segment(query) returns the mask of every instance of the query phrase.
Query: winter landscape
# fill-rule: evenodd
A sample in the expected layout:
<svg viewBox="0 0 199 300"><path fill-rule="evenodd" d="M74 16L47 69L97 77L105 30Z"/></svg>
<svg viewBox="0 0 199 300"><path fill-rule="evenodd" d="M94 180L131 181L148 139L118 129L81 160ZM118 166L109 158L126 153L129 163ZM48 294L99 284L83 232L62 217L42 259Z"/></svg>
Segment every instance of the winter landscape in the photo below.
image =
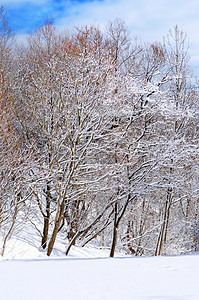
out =
<svg viewBox="0 0 199 300"><path fill-rule="evenodd" d="M155 299L186 300L199 299L199 92L199 77L193 66L193 59L191 64L189 37L185 31L177 25L170 28L160 41L143 41L134 35L124 20L117 16L103 24L73 24L63 29L57 19L46 18L28 31L15 31L10 28L8 15L12 15L11 5L17 9L17 4L9 0L8 6L0 5L0 290L1 300L78 299L104 300L127 299ZM43 1L44 6L51 3L54 9L63 9L64 1ZM101 5L107 1L75 1L75 5ZM71 0L70 11L75 11Z"/></svg>

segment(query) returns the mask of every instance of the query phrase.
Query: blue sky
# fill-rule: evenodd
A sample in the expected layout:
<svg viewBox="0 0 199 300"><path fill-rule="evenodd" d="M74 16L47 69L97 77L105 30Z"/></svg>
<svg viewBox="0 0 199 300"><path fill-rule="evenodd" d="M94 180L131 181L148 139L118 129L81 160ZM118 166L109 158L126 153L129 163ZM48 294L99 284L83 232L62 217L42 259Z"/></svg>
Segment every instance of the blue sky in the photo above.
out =
<svg viewBox="0 0 199 300"><path fill-rule="evenodd" d="M166 35L169 29L174 27L177 24L179 28L186 32L189 38L191 63L194 68L199 70L199 0L110 0L24 0L3 0L6 8L11 28L15 31L18 36L22 38L32 30L36 26L41 26L46 18L53 18L56 26L62 29L74 24L97 24L104 26L109 20L113 20L118 17L124 20L132 33L132 36L137 36L143 41L149 42L162 41L162 37Z"/></svg>

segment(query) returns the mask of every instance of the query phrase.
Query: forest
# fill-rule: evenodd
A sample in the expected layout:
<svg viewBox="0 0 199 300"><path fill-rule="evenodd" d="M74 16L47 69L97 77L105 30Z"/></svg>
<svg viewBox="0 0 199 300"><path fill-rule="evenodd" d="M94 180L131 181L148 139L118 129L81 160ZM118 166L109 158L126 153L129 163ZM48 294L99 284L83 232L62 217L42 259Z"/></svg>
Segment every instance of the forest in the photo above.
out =
<svg viewBox="0 0 199 300"><path fill-rule="evenodd" d="M199 103L198 80L189 64L189 46L187 34L177 26L170 30L161 42L147 43L133 37L122 19L117 19L108 23L105 30L96 25L78 26L60 32L50 20L45 21L43 26L34 30L23 44L18 43L14 33L10 31L5 8L1 5L0 14L0 252L3 257L6 247L7 241L13 237L35 245L50 256L58 236L64 244L66 256L74 245L83 247L89 243L110 250L110 257L114 256L116 250L131 255L163 255L184 254L199 250Z"/></svg>

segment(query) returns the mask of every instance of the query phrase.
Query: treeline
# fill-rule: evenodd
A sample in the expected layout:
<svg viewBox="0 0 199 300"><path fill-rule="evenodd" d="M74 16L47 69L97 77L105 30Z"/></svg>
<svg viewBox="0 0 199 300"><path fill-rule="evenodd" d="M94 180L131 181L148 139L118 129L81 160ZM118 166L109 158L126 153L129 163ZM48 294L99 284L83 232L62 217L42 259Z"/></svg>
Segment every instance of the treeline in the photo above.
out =
<svg viewBox="0 0 199 300"><path fill-rule="evenodd" d="M0 21L0 222L1 254L4 254L7 240L12 237L28 241L43 248L49 256L58 237L64 241L67 255L72 245L85 245L91 242L101 247L110 248L110 256L114 256L115 249L136 255L154 255L183 253L199 250L199 187L198 182L199 156L198 137L199 105L198 90L191 88L194 79L190 69L186 34L177 27L170 31L162 43L144 43L130 39L130 33L124 22L118 19L109 23L104 31L96 26L82 26L63 33L58 32L54 25L49 21L29 35L25 45L18 45L8 26L5 9L1 6Z"/></svg>

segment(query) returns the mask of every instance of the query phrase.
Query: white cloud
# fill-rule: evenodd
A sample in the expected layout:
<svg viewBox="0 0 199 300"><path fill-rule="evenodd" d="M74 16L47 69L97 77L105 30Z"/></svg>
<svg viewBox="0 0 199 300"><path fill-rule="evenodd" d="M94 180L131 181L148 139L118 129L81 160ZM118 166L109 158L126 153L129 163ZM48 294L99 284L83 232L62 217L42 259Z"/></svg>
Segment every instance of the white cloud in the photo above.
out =
<svg viewBox="0 0 199 300"><path fill-rule="evenodd" d="M138 37L144 42L162 41L162 37L166 35L169 29L174 27L177 24L179 28L186 32L189 38L190 48L191 64L196 67L199 66L199 58L198 54L199 50L199 37L198 39L199 25L198 15L199 9L199 0L115 0L97 0L90 2L80 2L72 0L60 0L59 2L54 0L5 0L5 5L6 3L12 8L19 5L34 4L40 6L42 12L45 9L49 9L49 14L54 11L55 23L59 29L63 29L72 24L91 24L95 23L104 26L108 21L113 20L118 17L125 21L131 32L133 37ZM59 8L59 12L55 13L57 8Z"/></svg>
<svg viewBox="0 0 199 300"><path fill-rule="evenodd" d="M163 36L167 34L168 30L177 24L182 30L186 32L189 38L191 46L190 49L190 54L193 54L195 58L190 62L199 64L199 61L196 54L199 48L199 41L198 37L199 27L198 15L199 7L199 1L197 0L149 0L106 0L102 1L97 1L84 3L80 3L68 1L66 3L65 16L59 20L57 20L57 24L61 29L71 24L91 24L96 23L102 25L106 24L109 20L113 20L117 17L122 18L126 23L134 36L138 36L144 41L161 41Z"/></svg>

